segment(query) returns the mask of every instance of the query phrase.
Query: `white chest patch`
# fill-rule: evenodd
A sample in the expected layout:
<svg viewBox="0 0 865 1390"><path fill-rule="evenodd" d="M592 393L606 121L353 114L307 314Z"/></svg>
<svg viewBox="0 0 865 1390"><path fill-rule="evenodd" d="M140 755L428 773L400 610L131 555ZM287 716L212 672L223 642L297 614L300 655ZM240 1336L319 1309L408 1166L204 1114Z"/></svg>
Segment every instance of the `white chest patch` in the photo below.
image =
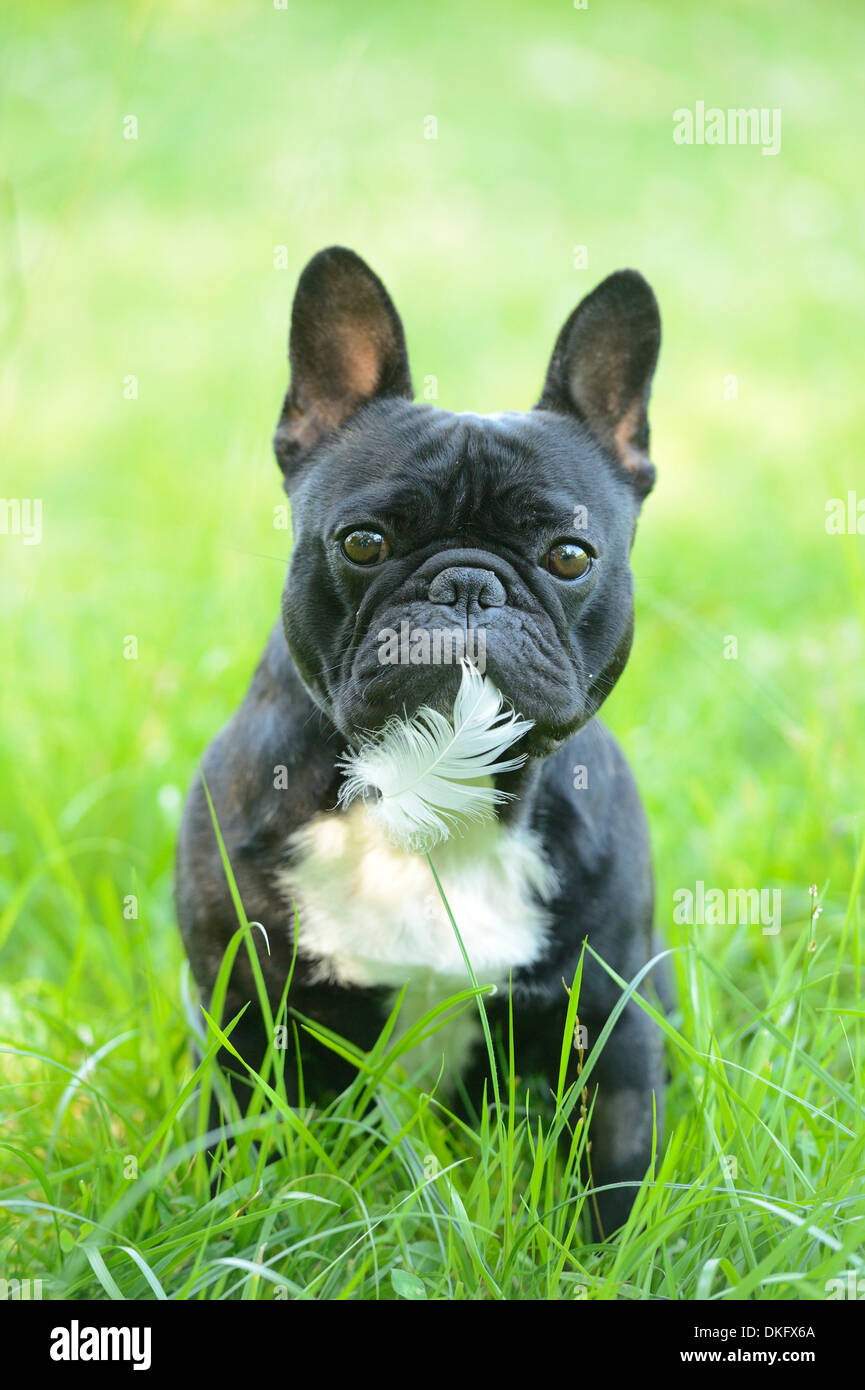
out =
<svg viewBox="0 0 865 1390"><path fill-rule="evenodd" d="M471 984L460 949L425 856L394 847L360 802L347 811L321 814L291 838L289 847L296 862L278 873L278 889L298 915L298 954L317 963L314 978L357 986L409 987L400 1015L398 1035L438 1001ZM495 821L478 825L436 847L431 856L479 984L507 985L508 972L535 962L547 940L549 920L545 905L556 887L555 875L531 832L505 829ZM457 1040L447 1027L432 1038L439 1055L444 1044L451 1063L460 1063L451 1050ZM468 1035L456 1050L464 1055L472 1040ZM476 1016L468 1009L455 1027Z"/></svg>

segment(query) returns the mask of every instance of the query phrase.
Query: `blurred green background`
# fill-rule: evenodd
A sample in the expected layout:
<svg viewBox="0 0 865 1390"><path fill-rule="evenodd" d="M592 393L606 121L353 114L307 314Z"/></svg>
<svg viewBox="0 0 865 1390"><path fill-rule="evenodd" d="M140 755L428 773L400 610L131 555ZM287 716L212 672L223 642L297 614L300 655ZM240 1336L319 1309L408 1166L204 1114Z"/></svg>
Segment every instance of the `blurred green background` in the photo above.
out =
<svg viewBox="0 0 865 1390"><path fill-rule="evenodd" d="M605 712L633 761L650 816L657 865L659 925L669 932L675 886L782 887L789 931L801 930L813 881L826 893L820 931L838 931L863 831L864 538L826 534L826 500L864 486L862 407L865 207L861 195L863 9L855 3L801 4L547 3L317 5L254 3L5 5L0 114L0 441L3 496L43 499L42 543L0 535L4 648L0 870L0 1024L7 1039L48 1047L136 1023L142 986L136 954L107 964L100 921L127 894L136 893L167 1012L179 1010L170 872L181 799L203 747L236 707L277 610L289 540L273 523L283 493L268 444L286 381L286 329L296 275L313 252L335 241L355 248L385 280L405 321L416 387L434 374L442 407L487 411L529 407L537 397L556 331L577 300L615 267L634 265L654 284L665 332L651 415L658 486L646 505L634 557L639 617L634 655ZM782 109L782 151L769 158L757 146L676 146L673 110L705 105ZM705 928L720 961L753 982L785 943L746 929ZM124 659L126 637L137 637L138 659ZM574 247L586 247L588 267L575 269ZM724 659L727 637L737 637L738 659ZM853 998L853 961L842 987Z"/></svg>

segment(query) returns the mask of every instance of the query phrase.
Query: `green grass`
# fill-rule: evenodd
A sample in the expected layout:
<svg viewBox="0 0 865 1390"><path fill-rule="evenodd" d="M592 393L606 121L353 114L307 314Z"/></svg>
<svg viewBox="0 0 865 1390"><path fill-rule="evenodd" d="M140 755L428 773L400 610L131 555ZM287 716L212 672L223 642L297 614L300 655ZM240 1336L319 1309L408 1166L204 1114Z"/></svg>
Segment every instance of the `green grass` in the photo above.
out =
<svg viewBox="0 0 865 1390"><path fill-rule="evenodd" d="M1 1277L43 1278L46 1296L153 1298L825 1298L827 1280L861 1268L865 1230L862 1104L865 586L862 537L826 534L825 501L864 487L859 345L865 300L858 179L863 17L854 5L719 5L684 20L678 7L447 3L433 7L271 7L266 4L12 7L0 67L0 426L4 496L43 498L42 544L0 534L4 650L0 864ZM193 1050L194 1026L212 1057L218 1035L191 997L173 917L171 878L180 801L204 746L237 705L278 606L288 539L272 522L281 494L267 443L285 382L284 337L295 276L310 253L335 240L353 246L383 275L404 315L417 388L435 374L440 405L485 410L528 407L537 394L556 329L576 300L614 267L637 265L659 294L665 337L651 416L659 487L647 503L634 555L638 610L635 652L604 713L633 762L650 818L657 875L657 917L675 972L679 1007L664 1027L672 1077L666 1130L625 1239L596 1247L567 1163L551 1156L567 1107L577 1150L587 1141L579 1091L530 1132L516 1091L474 1132L449 1119L438 1090L387 1037L360 1063L357 1083L324 1113L286 1110L275 1052L253 1119L220 1154L221 1189L211 1198L204 1126L206 1089L220 1080ZM671 112L696 102L783 108L782 153L673 146ZM782 889L783 929L676 925L673 892L695 884ZM573 245L589 247L589 270L573 269ZM138 115L139 140L121 138L125 115ZM423 140L423 117L434 113L440 138ZM289 270L274 269L274 246L286 246Z"/></svg>

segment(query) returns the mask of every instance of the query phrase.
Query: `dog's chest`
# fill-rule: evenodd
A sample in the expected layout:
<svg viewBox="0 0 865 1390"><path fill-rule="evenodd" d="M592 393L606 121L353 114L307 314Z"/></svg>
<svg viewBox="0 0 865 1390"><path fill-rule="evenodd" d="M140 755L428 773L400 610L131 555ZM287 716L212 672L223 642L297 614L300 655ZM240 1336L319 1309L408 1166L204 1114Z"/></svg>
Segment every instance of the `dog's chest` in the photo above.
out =
<svg viewBox="0 0 865 1390"><path fill-rule="evenodd" d="M409 994L432 1001L470 982L460 948L425 856L398 849L391 844L361 803L346 812L322 814L292 837L289 848L292 863L279 873L279 890L297 910L297 953L314 964L314 977L351 986L409 986ZM545 905L555 888L555 877L533 834L503 828L496 822L471 827L464 836L440 844L431 855L478 983L507 983L508 972L538 960L548 935L548 915Z"/></svg>

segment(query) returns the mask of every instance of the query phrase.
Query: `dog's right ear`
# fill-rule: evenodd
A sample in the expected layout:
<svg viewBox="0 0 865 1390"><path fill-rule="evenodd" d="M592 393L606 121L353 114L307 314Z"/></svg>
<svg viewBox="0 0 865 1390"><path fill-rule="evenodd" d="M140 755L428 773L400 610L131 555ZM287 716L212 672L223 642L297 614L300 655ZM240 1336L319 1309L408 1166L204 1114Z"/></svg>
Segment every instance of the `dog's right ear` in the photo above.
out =
<svg viewBox="0 0 865 1390"><path fill-rule="evenodd" d="M289 341L290 383L272 445L288 486L306 455L326 434L341 427L359 407L378 397L413 397L403 326L385 286L358 255L343 247L329 247L312 258L301 275L294 298Z"/></svg>

